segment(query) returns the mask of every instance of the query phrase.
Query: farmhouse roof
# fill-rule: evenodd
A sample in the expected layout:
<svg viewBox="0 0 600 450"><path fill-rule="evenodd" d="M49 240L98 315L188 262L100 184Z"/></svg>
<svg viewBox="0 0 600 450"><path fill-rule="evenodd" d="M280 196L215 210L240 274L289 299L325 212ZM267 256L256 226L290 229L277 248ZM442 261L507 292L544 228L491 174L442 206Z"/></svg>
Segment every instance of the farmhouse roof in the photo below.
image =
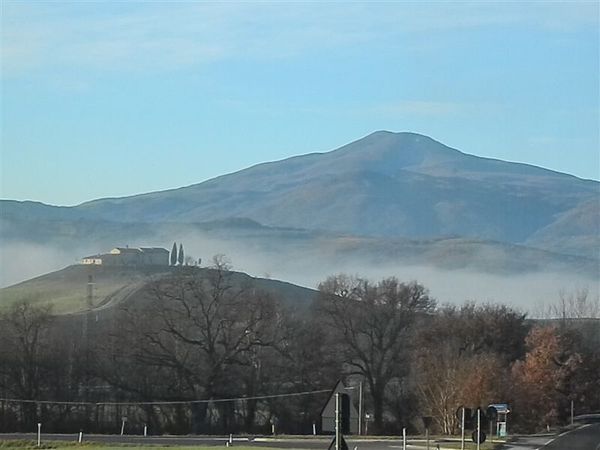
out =
<svg viewBox="0 0 600 450"><path fill-rule="evenodd" d="M121 253L137 253L141 252L141 249L137 248L121 247L117 247L113 249L113 251L117 250Z"/></svg>
<svg viewBox="0 0 600 450"><path fill-rule="evenodd" d="M145 253L169 253L169 251L167 249L158 247L141 247L140 250Z"/></svg>

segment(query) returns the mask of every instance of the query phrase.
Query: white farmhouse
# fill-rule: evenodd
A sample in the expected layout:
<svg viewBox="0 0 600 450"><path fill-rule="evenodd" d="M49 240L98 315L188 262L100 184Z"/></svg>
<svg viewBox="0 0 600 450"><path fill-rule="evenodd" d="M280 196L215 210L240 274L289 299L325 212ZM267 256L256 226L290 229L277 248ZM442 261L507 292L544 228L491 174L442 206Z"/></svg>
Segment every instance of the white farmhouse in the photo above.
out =
<svg viewBox="0 0 600 450"><path fill-rule="evenodd" d="M91 265L129 266L169 266L169 251L163 248L155 247L144 247L138 248L120 247L116 247L108 253L88 256L82 259L82 264Z"/></svg>

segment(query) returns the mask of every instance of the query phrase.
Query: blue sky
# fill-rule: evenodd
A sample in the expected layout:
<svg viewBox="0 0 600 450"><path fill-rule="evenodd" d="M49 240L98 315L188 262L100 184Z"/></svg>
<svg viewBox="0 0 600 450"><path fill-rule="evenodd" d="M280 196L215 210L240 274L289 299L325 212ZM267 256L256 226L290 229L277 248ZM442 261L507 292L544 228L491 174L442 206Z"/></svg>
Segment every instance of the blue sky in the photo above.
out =
<svg viewBox="0 0 600 450"><path fill-rule="evenodd" d="M258 163L316 151L328 151L377 130L420 132L468 153L533 164L591 179L600 179L599 98L599 7L597 2L388 2L384 3L196 2L19 2L4 0L1 4L2 95L1 102L1 197L70 206L94 198L127 195L188 185Z"/></svg>

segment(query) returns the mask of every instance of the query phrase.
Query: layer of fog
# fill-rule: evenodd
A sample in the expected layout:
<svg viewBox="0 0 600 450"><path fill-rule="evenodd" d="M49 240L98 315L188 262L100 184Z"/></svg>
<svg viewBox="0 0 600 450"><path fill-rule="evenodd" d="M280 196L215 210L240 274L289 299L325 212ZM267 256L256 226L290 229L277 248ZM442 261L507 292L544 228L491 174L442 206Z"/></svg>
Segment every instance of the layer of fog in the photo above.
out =
<svg viewBox="0 0 600 450"><path fill-rule="evenodd" d="M12 285L52 271L58 270L68 265L78 263L78 250L72 247L68 248L24 242L2 242L2 246L0 249L0 287L4 287Z"/></svg>
<svg viewBox="0 0 600 450"><path fill-rule="evenodd" d="M315 289L328 276L343 273L362 276L375 281L388 276L394 276L403 281L411 281L416 280L428 288L431 294L440 303L462 304L467 301L498 303L510 305L526 311L534 311L542 305L556 302L561 293L565 293L587 290L592 297L600 296L600 282L574 273L539 272L511 275L499 275L466 270L446 270L429 266L393 264L375 264L359 258L342 261L337 257L327 254L312 246L299 245L295 252L286 247L287 252L266 251L259 245L248 245L248 241L215 239L202 239L195 233L182 237L187 254L197 258L201 256L203 266L210 265L212 256L216 254L225 254L231 262L234 270L245 272L253 276L276 279Z"/></svg>
<svg viewBox="0 0 600 450"><path fill-rule="evenodd" d="M250 239L219 239L212 237L201 237L197 232L181 235L177 242L183 243L185 254L197 260L202 258L202 267L210 266L213 255L224 254L231 262L234 270L245 272L253 276L280 280L315 289L327 276L342 273L362 276L374 280L389 276L395 276L404 281L416 280L426 286L440 304L446 303L461 304L467 301L504 303L528 311L533 311L541 305L555 302L562 292L575 292L586 288L593 297L600 295L599 282L573 273L533 273L507 276L464 270L444 270L436 267L394 264L373 264L359 258L340 260L339 256L323 252L317 247L299 243L297 249L290 243L284 250L264 249L264 244ZM137 242L116 242L112 245L93 249L91 244L67 247L24 243L12 243L3 245L0 252L0 286L7 286L77 263L84 256L95 253L107 252L114 246L128 244L132 246L162 246L170 250L173 237L165 237L162 233L152 238L146 238Z"/></svg>

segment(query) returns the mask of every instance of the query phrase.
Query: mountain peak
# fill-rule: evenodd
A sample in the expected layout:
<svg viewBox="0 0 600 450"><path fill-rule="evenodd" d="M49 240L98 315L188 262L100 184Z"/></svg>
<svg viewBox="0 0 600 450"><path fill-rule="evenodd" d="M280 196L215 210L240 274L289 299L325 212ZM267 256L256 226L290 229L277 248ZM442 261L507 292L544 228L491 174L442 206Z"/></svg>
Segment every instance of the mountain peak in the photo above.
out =
<svg viewBox="0 0 600 450"><path fill-rule="evenodd" d="M385 174L410 167L439 164L454 160L464 154L425 135L412 132L393 132L385 130L379 130L329 153L330 157L335 158L338 163L347 163L361 166L367 170L372 170Z"/></svg>

